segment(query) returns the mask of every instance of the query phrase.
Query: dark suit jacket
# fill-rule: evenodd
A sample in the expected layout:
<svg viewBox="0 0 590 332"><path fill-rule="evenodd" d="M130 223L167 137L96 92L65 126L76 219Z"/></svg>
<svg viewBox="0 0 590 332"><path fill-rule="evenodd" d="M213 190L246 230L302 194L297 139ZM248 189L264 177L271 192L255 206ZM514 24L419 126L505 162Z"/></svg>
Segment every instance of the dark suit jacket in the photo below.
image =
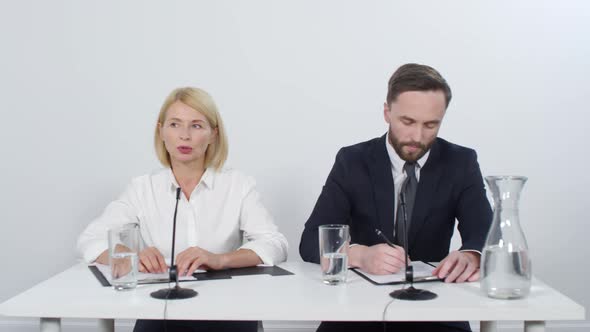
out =
<svg viewBox="0 0 590 332"><path fill-rule="evenodd" d="M447 256L456 218L462 241L462 249L482 250L492 218L492 211L485 194L485 190L475 151L437 138L431 149L430 155L421 170L408 237L410 259L431 262L440 261ZM385 145L386 135L341 149L336 156L336 160L313 211L305 225L299 248L300 254L304 261L319 263L318 226L325 224L349 224L352 242L369 246L384 242L375 233L376 227L389 236L393 235L395 202L391 164Z"/></svg>

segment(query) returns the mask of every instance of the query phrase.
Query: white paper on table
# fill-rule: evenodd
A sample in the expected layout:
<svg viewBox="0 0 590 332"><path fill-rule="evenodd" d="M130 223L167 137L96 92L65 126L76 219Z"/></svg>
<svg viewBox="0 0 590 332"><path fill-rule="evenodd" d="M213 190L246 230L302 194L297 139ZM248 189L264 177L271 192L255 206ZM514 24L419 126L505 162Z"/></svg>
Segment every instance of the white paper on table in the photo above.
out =
<svg viewBox="0 0 590 332"><path fill-rule="evenodd" d="M138 272L137 278L138 282L145 281L154 281L158 280L160 281L164 281L169 279L169 273L146 273ZM111 270L109 265L100 264L96 263L91 265L95 265L108 281L111 282L112 278L111 277ZM178 281L185 280L196 280L196 278L191 275L189 276L183 276L179 277ZM194 273L203 273L208 272L205 270L196 269Z"/></svg>
<svg viewBox="0 0 590 332"><path fill-rule="evenodd" d="M394 274L384 275L376 275L365 272L358 269L354 269L355 272L360 274L377 284L381 284L402 283L405 281L405 268ZM432 272L435 268L435 267L427 263L420 261L412 261L411 264L413 268L413 275L415 281L435 281L440 279L436 276L432 276Z"/></svg>

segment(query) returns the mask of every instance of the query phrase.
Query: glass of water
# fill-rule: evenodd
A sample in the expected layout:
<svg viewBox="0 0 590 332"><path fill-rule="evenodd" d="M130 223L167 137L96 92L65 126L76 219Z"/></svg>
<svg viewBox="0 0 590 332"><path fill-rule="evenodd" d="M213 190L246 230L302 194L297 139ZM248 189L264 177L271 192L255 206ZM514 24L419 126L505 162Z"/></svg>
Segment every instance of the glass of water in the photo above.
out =
<svg viewBox="0 0 590 332"><path fill-rule="evenodd" d="M332 225L323 225L319 227L319 238L320 262L322 273L324 283L330 285L338 285L346 282L348 267L348 251L350 239L349 238L349 225L330 224Z"/></svg>
<svg viewBox="0 0 590 332"><path fill-rule="evenodd" d="M136 224L127 224L125 225L109 229L108 233L109 251L109 263L111 271L111 284L115 290L128 290L133 289L137 286L139 242L140 242L139 226Z"/></svg>

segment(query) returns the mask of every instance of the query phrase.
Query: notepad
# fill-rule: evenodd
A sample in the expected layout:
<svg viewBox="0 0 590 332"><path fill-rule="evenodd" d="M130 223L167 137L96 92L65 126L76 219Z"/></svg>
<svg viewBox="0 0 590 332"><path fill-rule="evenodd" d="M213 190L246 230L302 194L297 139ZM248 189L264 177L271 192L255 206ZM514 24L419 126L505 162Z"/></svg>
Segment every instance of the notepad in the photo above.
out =
<svg viewBox="0 0 590 332"><path fill-rule="evenodd" d="M385 275L376 275L365 272L357 268L353 268L352 270L368 281L376 285L392 285L405 283L405 269L400 270L398 273ZM411 263L414 273L414 283L436 281L440 281L443 280L431 274L435 267L433 265L419 261L414 261Z"/></svg>

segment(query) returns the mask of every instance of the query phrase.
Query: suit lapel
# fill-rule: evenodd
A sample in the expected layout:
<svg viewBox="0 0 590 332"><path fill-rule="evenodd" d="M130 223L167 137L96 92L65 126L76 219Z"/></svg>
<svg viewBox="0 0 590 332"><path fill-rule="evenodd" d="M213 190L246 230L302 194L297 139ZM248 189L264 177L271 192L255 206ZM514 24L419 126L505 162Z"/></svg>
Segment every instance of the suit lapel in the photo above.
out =
<svg viewBox="0 0 590 332"><path fill-rule="evenodd" d="M383 135L380 139L375 140L369 151L368 162L369 173L372 183L373 190L380 230L390 238L393 236L394 214L394 195L393 180L391 166L391 162L387 153L385 142L387 135Z"/></svg>
<svg viewBox="0 0 590 332"><path fill-rule="evenodd" d="M413 211L411 223L409 228L408 241L410 244L410 248L412 248L417 235L424 224L429 212L442 170L439 163L440 153L437 140L433 145L427 161L424 166L420 171L420 176Z"/></svg>

